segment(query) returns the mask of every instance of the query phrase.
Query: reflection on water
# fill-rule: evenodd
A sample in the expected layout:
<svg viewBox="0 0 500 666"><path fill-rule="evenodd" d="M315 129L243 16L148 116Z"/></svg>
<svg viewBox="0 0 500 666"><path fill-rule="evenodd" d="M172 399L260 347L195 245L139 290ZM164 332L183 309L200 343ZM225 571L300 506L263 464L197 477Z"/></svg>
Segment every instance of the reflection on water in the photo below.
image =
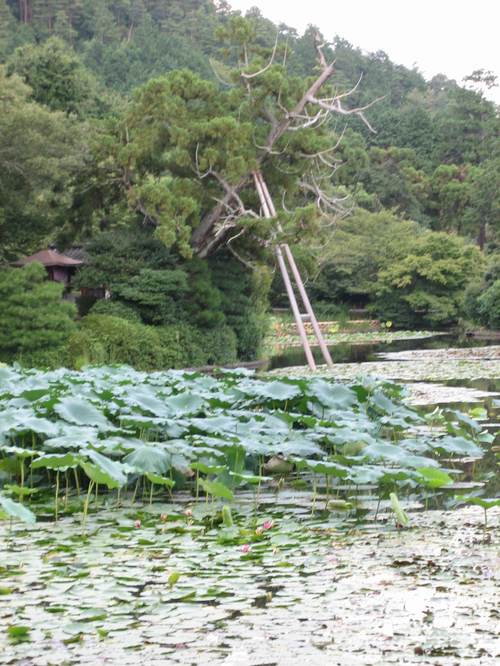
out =
<svg viewBox="0 0 500 666"><path fill-rule="evenodd" d="M436 335L435 337L400 340L396 340L390 343L382 343L378 342L357 344L344 343L328 347L334 363L360 363L380 360L376 354L383 352L397 352L417 349L422 350L442 349L450 347L467 348L488 346L498 344L499 340L487 340L468 337L461 337L454 335ZM291 347L280 354L273 357L269 360L266 370L295 366L306 365L307 363L303 349L299 347ZM312 351L315 359L318 364L324 363L319 347L313 347Z"/></svg>

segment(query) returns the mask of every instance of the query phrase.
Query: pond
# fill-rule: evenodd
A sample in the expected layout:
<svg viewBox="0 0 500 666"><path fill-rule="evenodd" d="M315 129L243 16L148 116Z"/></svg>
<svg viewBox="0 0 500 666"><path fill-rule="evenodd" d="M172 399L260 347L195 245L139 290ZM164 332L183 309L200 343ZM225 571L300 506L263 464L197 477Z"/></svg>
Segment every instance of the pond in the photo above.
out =
<svg viewBox="0 0 500 666"><path fill-rule="evenodd" d="M257 513L252 499L242 497L234 519L252 533L267 521L267 528L249 548L218 538L217 522L211 529L213 510L200 506L187 510L192 498L177 497L176 502L141 508L126 506L118 513L104 509L89 518L88 535L83 539L78 524L69 518L31 528L17 528L9 535L0 527L3 549L0 570L0 623L11 628L11 638L1 637L0 663L30 665L117 664L226 664L246 666L316 664L389 664L412 663L453 664L463 660L493 665L500 651L498 624L499 563L494 527L498 525L499 511L491 517L492 529L484 530L475 507L452 512L430 511L418 515L411 529L401 532L382 513L377 525L368 528L336 519L320 510L311 513L311 497L287 492L265 498Z"/></svg>
<svg viewBox="0 0 500 666"><path fill-rule="evenodd" d="M498 339L486 339L438 333L434 334L429 333L422 337L405 338L399 339L397 333L391 333L392 337L388 337L387 341L381 342L377 341L343 342L328 347L334 363L355 363L370 362L379 360L379 354L412 350L426 350L456 348L472 348L498 345ZM278 354L270 357L266 370L299 366L305 366L307 362L302 348L297 344L281 350ZM315 359L318 364L324 363L320 350L316 345L311 348Z"/></svg>
<svg viewBox="0 0 500 666"><path fill-rule="evenodd" d="M34 472L40 498L32 504L39 521L34 526L0 520L0 664L33 665L116 664L226 664L231 666L421 663L447 666L471 659L471 663L495 665L500 654L498 599L500 592L499 527L500 507L457 506L456 495L498 497L498 441L483 435L497 435L498 399L476 393L476 400L450 394L435 413L427 384L437 390L432 382L412 382L420 391L423 417L402 405L397 386L369 380L333 386L318 379L256 381L249 374L225 373L220 378L189 373L137 373L128 368L96 368L82 372L24 373L4 368L0 423L4 454L21 456L27 466L35 448L49 478L40 476L42 464ZM101 493L88 493L82 528L82 499L55 474L63 462L100 481ZM220 494L225 487L207 473L185 488L177 470L217 471L217 478L229 483L225 464L242 484L234 489L234 501L224 502ZM498 386L492 370L490 379L449 379L446 390L485 391ZM427 368L428 373L444 367L441 357L416 360L384 359L385 365ZM489 361L479 347L475 358L453 352L455 367L495 363L493 346ZM169 453L175 474L148 472L151 461ZM286 450L296 466L286 476L269 465ZM251 475L234 456L242 446L258 464ZM382 347L383 353L407 352L415 348L415 340ZM418 342L421 351L443 350L442 340ZM119 475L135 474L131 488L113 485ZM259 450L275 454L266 464L258 463ZM333 444L333 455L321 457L326 442ZM401 489L400 500L389 497L389 489ZM406 400L418 402L418 390L413 388ZM167 480L179 483L171 496ZM137 494L137 472L145 475ZM335 367L352 366L352 357ZM43 434L36 447L33 431Z"/></svg>

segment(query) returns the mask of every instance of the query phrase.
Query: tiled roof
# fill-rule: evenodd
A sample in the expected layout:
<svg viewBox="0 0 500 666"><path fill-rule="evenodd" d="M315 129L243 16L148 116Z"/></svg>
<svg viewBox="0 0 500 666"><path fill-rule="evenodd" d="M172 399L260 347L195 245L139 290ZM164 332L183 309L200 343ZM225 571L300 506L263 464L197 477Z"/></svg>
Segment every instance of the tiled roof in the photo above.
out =
<svg viewBox="0 0 500 666"><path fill-rule="evenodd" d="M61 266L65 266L69 267L82 265L84 262L78 259L74 259L51 249L47 249L38 252L30 256L21 258L13 264L20 267L37 261L47 267Z"/></svg>

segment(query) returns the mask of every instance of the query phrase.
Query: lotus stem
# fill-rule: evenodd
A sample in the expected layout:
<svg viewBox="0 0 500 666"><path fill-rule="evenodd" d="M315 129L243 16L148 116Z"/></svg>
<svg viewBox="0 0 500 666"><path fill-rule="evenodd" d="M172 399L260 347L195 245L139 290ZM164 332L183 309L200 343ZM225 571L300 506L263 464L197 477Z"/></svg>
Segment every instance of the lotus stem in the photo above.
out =
<svg viewBox="0 0 500 666"><path fill-rule="evenodd" d="M374 520L376 521L377 519L380 506L381 502L381 497L379 496L378 498L375 515Z"/></svg>
<svg viewBox="0 0 500 666"><path fill-rule="evenodd" d="M75 466L74 471L74 475L78 498L80 498L80 488L78 472L77 468Z"/></svg>
<svg viewBox="0 0 500 666"><path fill-rule="evenodd" d="M65 497L64 510L66 510L68 505L69 493L69 480L67 470L65 473Z"/></svg>
<svg viewBox="0 0 500 666"><path fill-rule="evenodd" d="M140 477L138 477L135 487L131 502L134 503L136 499L136 496L137 494L140 481Z"/></svg>
<svg viewBox="0 0 500 666"><path fill-rule="evenodd" d="M82 527L83 531L84 533L85 531L86 523L87 521L88 509L91 495L94 484L95 483L91 480L89 484L84 504L83 519Z"/></svg>
<svg viewBox="0 0 500 666"><path fill-rule="evenodd" d="M21 480L20 484L22 489L24 488L25 468L24 467L24 458L21 458L21 466L20 470L21 474ZM23 503L23 495L24 495L21 491L20 503Z"/></svg>
<svg viewBox="0 0 500 666"><path fill-rule="evenodd" d="M55 520L57 523L58 517L58 506L59 486L59 470L57 470L56 475L56 479L55 500Z"/></svg>

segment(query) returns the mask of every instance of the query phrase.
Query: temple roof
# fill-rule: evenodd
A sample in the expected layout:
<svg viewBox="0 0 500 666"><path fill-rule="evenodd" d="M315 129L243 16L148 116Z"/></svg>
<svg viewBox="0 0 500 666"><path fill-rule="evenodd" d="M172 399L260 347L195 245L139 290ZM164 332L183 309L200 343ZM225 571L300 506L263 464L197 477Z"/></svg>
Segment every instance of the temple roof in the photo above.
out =
<svg viewBox="0 0 500 666"><path fill-rule="evenodd" d="M65 267L80 266L84 263L82 260L74 259L51 249L46 249L29 256L24 257L13 263L16 266L23 266L34 262L38 262L47 267Z"/></svg>

